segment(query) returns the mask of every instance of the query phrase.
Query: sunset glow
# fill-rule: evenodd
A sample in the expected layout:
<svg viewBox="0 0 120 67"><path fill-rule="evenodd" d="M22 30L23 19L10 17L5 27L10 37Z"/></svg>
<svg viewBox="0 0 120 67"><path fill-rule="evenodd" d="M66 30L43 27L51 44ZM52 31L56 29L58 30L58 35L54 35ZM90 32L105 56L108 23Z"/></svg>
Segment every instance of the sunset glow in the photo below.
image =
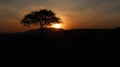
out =
<svg viewBox="0 0 120 67"><path fill-rule="evenodd" d="M52 27L55 28L62 28L61 25L62 24L53 24Z"/></svg>
<svg viewBox="0 0 120 67"><path fill-rule="evenodd" d="M60 18L63 23L61 24L56 24L51 26L51 25L48 27L57 28L63 28L67 30L74 29L106 29L110 29L119 28L120 26L120 0L0 0L0 32L23 32L31 29L35 29L39 28L39 24L38 26L31 26L27 27L21 24L21 20L23 19L25 15L31 13L33 11L39 11L40 9L44 9L53 10L51 11L55 12L56 16Z"/></svg>

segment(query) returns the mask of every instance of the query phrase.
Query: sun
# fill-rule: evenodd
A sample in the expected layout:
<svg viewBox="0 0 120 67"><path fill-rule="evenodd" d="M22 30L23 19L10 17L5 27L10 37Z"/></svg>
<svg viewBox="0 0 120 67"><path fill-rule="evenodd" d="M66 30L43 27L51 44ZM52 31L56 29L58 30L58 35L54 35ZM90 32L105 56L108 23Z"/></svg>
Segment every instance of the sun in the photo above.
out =
<svg viewBox="0 0 120 67"><path fill-rule="evenodd" d="M53 24L52 27L55 28L61 28L61 24Z"/></svg>

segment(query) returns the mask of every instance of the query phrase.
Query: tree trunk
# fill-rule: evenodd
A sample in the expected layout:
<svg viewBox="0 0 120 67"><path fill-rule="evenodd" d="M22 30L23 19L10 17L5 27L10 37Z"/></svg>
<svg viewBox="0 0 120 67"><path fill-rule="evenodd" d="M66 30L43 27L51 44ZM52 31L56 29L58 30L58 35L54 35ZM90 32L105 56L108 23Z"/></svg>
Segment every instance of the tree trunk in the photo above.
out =
<svg viewBox="0 0 120 67"><path fill-rule="evenodd" d="M40 27L41 33L41 40L43 38L44 34L44 29L45 31L44 25L40 25L41 29Z"/></svg>
<svg viewBox="0 0 120 67"><path fill-rule="evenodd" d="M41 28L41 37L45 36L44 35L44 28Z"/></svg>

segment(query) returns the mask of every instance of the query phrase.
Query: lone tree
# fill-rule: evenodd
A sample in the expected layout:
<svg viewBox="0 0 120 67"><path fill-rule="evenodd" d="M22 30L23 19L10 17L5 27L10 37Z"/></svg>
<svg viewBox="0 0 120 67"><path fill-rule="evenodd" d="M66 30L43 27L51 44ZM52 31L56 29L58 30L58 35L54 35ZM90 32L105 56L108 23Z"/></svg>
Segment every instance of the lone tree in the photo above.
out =
<svg viewBox="0 0 120 67"><path fill-rule="evenodd" d="M60 20L60 18L58 17L56 17L56 15L53 11L45 9L41 9L38 11L34 11L29 14L25 15L25 16L21 22L22 23L25 25L29 25L33 24L37 25L35 24L40 25L41 35L42 37L43 35L43 31L44 33L45 28L48 28L46 27L54 23L61 23Z"/></svg>

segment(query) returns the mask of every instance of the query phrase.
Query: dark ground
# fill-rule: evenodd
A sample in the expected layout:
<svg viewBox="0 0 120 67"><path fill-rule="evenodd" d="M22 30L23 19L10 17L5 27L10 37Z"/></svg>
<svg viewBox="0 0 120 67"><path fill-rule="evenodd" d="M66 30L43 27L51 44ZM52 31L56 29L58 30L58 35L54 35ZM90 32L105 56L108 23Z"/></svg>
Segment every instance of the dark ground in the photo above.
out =
<svg viewBox="0 0 120 67"><path fill-rule="evenodd" d="M32 30L25 32L22 33L6 34L1 33L0 36L0 56L1 54L0 60L1 64L111 64L116 63L117 57L119 47L118 47L120 44L120 29L82 29L66 30L58 29L60 30L51 29L47 29L44 34L43 38L41 38L39 30Z"/></svg>

